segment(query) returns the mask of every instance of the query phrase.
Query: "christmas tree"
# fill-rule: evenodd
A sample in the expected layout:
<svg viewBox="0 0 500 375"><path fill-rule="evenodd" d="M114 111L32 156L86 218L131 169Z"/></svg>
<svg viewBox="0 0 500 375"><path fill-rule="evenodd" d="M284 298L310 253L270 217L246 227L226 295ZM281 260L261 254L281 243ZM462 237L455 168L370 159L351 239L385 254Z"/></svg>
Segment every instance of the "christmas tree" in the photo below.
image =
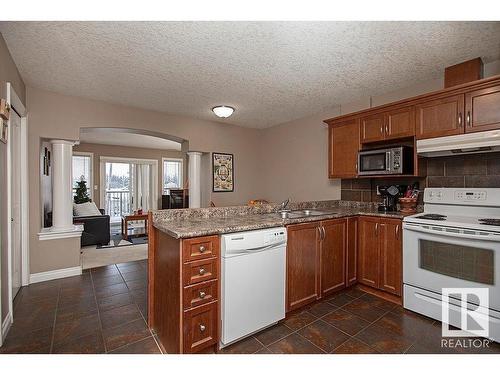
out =
<svg viewBox="0 0 500 375"><path fill-rule="evenodd" d="M74 198L74 203L79 204L87 202L90 202L91 200L89 196L85 179L83 175L82 174L80 181L78 181Z"/></svg>

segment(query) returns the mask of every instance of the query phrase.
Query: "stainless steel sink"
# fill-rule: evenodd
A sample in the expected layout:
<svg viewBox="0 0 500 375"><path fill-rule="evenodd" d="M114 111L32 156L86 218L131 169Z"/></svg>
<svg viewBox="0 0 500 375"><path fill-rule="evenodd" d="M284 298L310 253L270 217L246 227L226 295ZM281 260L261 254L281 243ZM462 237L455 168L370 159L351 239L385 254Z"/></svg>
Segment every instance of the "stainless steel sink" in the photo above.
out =
<svg viewBox="0 0 500 375"><path fill-rule="evenodd" d="M282 211L278 213L283 219L290 218L300 218L314 216L319 216L331 214L333 212L310 209L305 209L303 210Z"/></svg>

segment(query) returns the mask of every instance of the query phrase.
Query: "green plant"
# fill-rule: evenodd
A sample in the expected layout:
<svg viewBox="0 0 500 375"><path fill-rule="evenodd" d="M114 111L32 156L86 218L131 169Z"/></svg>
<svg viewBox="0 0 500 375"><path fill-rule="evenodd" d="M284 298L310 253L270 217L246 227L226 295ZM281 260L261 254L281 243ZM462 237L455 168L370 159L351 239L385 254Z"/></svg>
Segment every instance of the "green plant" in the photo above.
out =
<svg viewBox="0 0 500 375"><path fill-rule="evenodd" d="M86 202L90 202L91 200L88 193L86 182L83 175L82 174L80 181L77 182L77 185L74 197L74 202L77 204L85 203Z"/></svg>

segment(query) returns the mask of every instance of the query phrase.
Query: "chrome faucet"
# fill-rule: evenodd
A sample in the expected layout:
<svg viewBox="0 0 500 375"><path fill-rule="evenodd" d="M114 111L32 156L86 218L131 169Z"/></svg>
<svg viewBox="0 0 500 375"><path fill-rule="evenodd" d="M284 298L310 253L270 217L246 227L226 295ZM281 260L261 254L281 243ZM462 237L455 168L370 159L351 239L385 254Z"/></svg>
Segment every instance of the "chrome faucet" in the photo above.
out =
<svg viewBox="0 0 500 375"><path fill-rule="evenodd" d="M282 202L281 201L280 207L280 211L285 211L290 201L290 198L287 199Z"/></svg>

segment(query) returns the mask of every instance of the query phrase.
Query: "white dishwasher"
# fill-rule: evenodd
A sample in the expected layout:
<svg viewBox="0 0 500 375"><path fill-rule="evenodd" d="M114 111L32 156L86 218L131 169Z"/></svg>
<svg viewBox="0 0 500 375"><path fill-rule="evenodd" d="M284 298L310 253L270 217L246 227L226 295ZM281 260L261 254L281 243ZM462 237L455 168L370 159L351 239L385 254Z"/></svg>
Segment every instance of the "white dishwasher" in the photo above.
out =
<svg viewBox="0 0 500 375"><path fill-rule="evenodd" d="M285 284L286 262L286 244L287 238L286 227L275 228L227 234L221 237L222 274L221 281L221 309L222 331L220 347L226 346L253 333L269 326L285 318Z"/></svg>

